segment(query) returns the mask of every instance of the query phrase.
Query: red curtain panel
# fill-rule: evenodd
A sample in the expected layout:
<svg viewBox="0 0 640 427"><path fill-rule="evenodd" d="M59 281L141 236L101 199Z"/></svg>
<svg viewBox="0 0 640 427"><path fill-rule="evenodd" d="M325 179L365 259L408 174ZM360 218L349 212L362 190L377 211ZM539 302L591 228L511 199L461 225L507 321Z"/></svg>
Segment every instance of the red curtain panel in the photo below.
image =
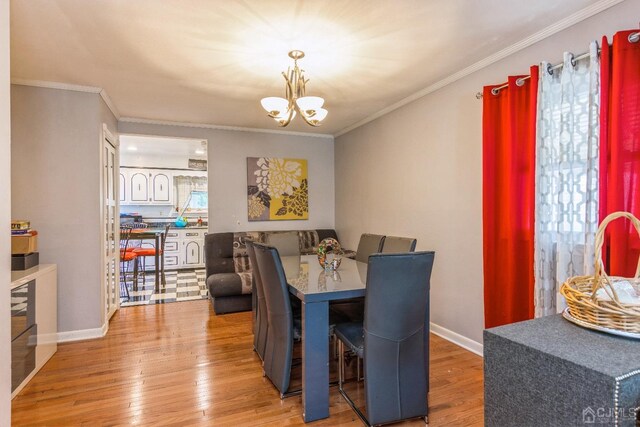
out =
<svg viewBox="0 0 640 427"><path fill-rule="evenodd" d="M600 221L614 211L628 211L640 217L640 41L630 42L629 35L640 30L620 31L614 35L611 47L607 44L607 38L603 36L601 56L601 101L599 209ZM608 227L603 253L608 274L629 277L634 276L640 253L640 239L629 221L617 220Z"/></svg>
<svg viewBox="0 0 640 427"><path fill-rule="evenodd" d="M488 328L534 318L534 219L535 165L535 137L537 102L538 66L532 66L530 79L524 80L523 86L518 86L517 81L521 76L508 77L508 86L495 95L491 92L496 86L485 86L483 93L483 227L485 327Z"/></svg>

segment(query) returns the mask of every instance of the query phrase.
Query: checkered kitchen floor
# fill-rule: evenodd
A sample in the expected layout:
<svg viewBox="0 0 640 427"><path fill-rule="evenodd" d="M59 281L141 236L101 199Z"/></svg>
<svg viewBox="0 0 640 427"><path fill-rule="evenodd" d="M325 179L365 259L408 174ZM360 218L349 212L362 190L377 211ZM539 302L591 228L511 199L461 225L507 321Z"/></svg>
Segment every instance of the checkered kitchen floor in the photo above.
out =
<svg viewBox="0 0 640 427"><path fill-rule="evenodd" d="M121 307L133 306L151 304L162 304L166 303L204 299L208 299L208 291L205 284L205 269L192 270L187 270L167 271L165 275L167 283L156 288L155 283L155 276L153 272L147 273L143 284L142 278L138 278L138 285L136 289L129 280L127 283L129 290L129 299L121 283Z"/></svg>

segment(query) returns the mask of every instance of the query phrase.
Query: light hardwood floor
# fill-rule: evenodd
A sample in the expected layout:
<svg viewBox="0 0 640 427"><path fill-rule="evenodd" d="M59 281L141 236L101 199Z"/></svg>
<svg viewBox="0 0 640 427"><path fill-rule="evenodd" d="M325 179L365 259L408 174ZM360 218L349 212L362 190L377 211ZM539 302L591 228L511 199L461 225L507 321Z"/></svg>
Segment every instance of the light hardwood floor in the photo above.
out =
<svg viewBox="0 0 640 427"><path fill-rule="evenodd" d="M12 419L15 426L65 426L162 425L183 426L196 425L237 426L252 425L303 425L300 396L281 400L274 387L262 375L260 361L252 349L251 317L249 312L215 316L209 302L205 300L158 305L122 308L113 316L107 336L102 339L60 345L57 353L13 401ZM432 335L429 407L429 426L463 426L482 425L483 413L482 358ZM330 388L330 418L310 424L319 426L362 425L335 388ZM424 425L423 421L412 421L402 425Z"/></svg>

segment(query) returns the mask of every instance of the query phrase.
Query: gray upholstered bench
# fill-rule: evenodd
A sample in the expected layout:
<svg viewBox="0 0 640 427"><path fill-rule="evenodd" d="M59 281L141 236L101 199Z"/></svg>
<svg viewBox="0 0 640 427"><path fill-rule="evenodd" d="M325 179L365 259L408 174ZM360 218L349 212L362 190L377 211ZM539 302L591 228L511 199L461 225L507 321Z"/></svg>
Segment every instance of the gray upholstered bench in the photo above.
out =
<svg viewBox="0 0 640 427"><path fill-rule="evenodd" d="M277 233L291 233L292 231L280 231L258 232L236 232L210 233L205 238L205 252L206 282L215 313L220 314L241 311L248 311L252 309L252 279L251 268L246 248L246 241L251 240L264 243L268 238L268 234ZM306 255L315 253L316 248L323 239L329 237L337 239L336 230L328 229L293 231L298 234L300 250L300 254ZM346 251L345 256L354 257L355 253L351 251Z"/></svg>

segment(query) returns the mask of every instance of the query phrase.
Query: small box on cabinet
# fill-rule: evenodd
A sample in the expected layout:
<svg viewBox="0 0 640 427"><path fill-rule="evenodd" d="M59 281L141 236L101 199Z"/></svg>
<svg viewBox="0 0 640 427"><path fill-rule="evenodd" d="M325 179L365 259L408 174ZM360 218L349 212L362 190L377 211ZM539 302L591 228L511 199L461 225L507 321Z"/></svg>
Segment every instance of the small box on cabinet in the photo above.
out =
<svg viewBox="0 0 640 427"><path fill-rule="evenodd" d="M24 255L29 254L38 250L37 243L37 235L13 235L11 241L11 251L12 255Z"/></svg>
<svg viewBox="0 0 640 427"><path fill-rule="evenodd" d="M39 252L34 252L29 254L22 254L12 255L11 271L19 271L26 270L39 265Z"/></svg>

